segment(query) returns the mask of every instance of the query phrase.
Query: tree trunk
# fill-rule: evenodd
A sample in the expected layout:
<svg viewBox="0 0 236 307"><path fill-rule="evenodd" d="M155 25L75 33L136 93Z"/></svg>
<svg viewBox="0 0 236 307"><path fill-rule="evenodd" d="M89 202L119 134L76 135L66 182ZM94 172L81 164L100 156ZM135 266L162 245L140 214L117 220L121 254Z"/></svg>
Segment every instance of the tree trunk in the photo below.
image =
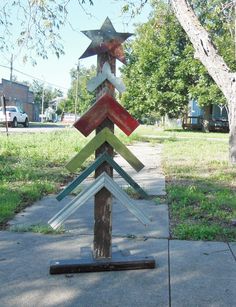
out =
<svg viewBox="0 0 236 307"><path fill-rule="evenodd" d="M210 120L211 114L211 106L205 106L204 108L203 119L202 126L202 130L207 133L209 133Z"/></svg>
<svg viewBox="0 0 236 307"><path fill-rule="evenodd" d="M236 76L231 82L231 96L229 100L229 124L230 128L229 143L229 158L232 164L236 164Z"/></svg>
<svg viewBox="0 0 236 307"><path fill-rule="evenodd" d="M228 103L229 111L229 125L230 129L229 146L229 153L230 161L234 164L236 164L236 94L236 73L232 73L223 59L218 53L207 31L203 28L198 19L187 0L172 0L172 3L175 14L179 21L181 25L187 34L189 38L192 43L195 50L195 57L199 59L205 67L210 75L214 80L223 93Z"/></svg>

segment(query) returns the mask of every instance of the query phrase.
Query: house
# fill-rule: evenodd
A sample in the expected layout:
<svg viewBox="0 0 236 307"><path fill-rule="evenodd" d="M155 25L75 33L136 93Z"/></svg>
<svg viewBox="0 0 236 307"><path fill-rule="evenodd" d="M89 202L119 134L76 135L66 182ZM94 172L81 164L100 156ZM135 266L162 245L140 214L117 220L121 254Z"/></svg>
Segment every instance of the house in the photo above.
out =
<svg viewBox="0 0 236 307"><path fill-rule="evenodd" d="M204 121L209 121L209 131L219 131L228 132L229 130L228 116L227 107L224 105L212 105L206 106L203 108L200 107L197 102L197 101L192 100L194 101L190 101L188 108L188 113L185 114L183 118L182 125L183 129L201 130L203 129Z"/></svg>
<svg viewBox="0 0 236 307"><path fill-rule="evenodd" d="M4 95L6 99L6 105L14 105L19 107L27 113L30 121L38 121L39 117L39 111L38 106L34 104L34 96L33 92L29 90L29 86L17 82L11 81L4 79L2 79L2 83L0 83L0 96Z"/></svg>

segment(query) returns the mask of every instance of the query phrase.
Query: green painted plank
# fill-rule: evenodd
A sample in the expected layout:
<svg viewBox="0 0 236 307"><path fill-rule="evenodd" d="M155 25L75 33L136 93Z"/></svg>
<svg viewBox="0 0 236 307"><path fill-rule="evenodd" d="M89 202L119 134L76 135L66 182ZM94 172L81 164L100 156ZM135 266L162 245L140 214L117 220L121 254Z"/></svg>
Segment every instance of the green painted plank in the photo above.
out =
<svg viewBox="0 0 236 307"><path fill-rule="evenodd" d="M87 158L93 154L96 150L99 147L105 142L106 136L106 129L108 129L109 128L105 128L99 133L87 144L86 144L84 148L66 164L66 168L70 171L73 172L81 166Z"/></svg>
<svg viewBox="0 0 236 307"><path fill-rule="evenodd" d="M107 142L124 158L138 173L144 166L141 162L125 145L112 133L111 134L110 129L107 133Z"/></svg>
<svg viewBox="0 0 236 307"><path fill-rule="evenodd" d="M58 201L60 201L72 191L84 180L94 171L104 162L106 161L108 163L132 186L142 197L147 198L148 196L146 192L125 172L106 152L101 155L85 170L75 179L56 197Z"/></svg>
<svg viewBox="0 0 236 307"><path fill-rule="evenodd" d="M71 160L67 163L66 167L69 171L73 172L83 164L86 159L96 151L103 143L107 142L126 160L137 172L141 170L144 166L132 153L127 147L123 144L119 140L108 128L105 128L100 132Z"/></svg>

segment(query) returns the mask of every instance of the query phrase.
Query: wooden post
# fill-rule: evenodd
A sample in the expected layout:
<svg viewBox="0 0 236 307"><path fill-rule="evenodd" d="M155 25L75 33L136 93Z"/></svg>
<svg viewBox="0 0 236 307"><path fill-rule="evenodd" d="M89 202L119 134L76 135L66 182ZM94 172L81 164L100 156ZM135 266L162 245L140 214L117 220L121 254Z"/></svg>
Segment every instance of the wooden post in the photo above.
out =
<svg viewBox="0 0 236 307"><path fill-rule="evenodd" d="M3 114L5 115L6 129L7 138L9 136L8 129L7 112L6 114L6 100L4 94L1 98Z"/></svg>
<svg viewBox="0 0 236 307"><path fill-rule="evenodd" d="M95 195L94 214L94 256L96 259L101 258L111 258L112 254L112 196L110 192L105 188L104 188ZM114 57L107 53L103 53L98 55L97 64L97 73L101 72L103 66L105 62L109 63L111 67L111 71L115 74L115 67L116 61ZM112 96L114 96L114 87L109 81L105 81L97 90L96 97L97 95L97 99L105 93L109 93ZM113 168L105 161L100 167L98 167L95 173L95 178L97 178L102 172L106 172L112 179L113 175ZM106 143L96 150L95 157L97 158L101 153L107 152L113 158L113 148L107 143ZM108 118L95 130L97 135L103 128L108 127L114 134L114 125Z"/></svg>

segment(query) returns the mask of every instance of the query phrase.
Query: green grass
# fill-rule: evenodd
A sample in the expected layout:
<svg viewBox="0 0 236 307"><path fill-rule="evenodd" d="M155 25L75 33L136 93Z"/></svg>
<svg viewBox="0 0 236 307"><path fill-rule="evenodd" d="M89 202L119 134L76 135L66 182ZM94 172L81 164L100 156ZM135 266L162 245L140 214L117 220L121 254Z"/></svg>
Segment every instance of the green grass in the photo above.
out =
<svg viewBox="0 0 236 307"><path fill-rule="evenodd" d="M164 143L164 151L163 164L167 181L167 197L170 211L171 223L171 233L173 238L182 239L205 240L236 241L236 227L232 225L232 221L236 216L236 168L228 163L228 150L227 135L223 133L221 139L226 141L210 140L205 139L205 133L203 138L193 139L177 139L173 142L166 140ZM214 133L208 134L209 139Z"/></svg>
<svg viewBox="0 0 236 307"><path fill-rule="evenodd" d="M40 133L41 132L32 133L22 133L10 134L8 138L5 134L0 134L0 203L0 229L4 229L8 221L16 214L35 201L41 198L45 195L58 192L61 185L65 185L75 175L70 173L66 170L65 165L77 152L81 150L84 146L94 134L87 138L83 137L77 130L69 127L56 132ZM125 136L122 132L117 131L118 136L126 145L139 137L135 134L129 138ZM75 193L79 193L80 187ZM83 166L86 167L86 162Z"/></svg>
<svg viewBox="0 0 236 307"><path fill-rule="evenodd" d="M129 186L124 188L123 187L124 192L129 195L132 199L142 199L142 195L141 197L140 194L133 188Z"/></svg>
<svg viewBox="0 0 236 307"><path fill-rule="evenodd" d="M231 220L236 218L236 168L228 164L228 134L214 133L207 134L199 132L188 132L176 129L164 131L154 126L139 126L129 139L117 128L116 133L119 139L126 144L135 141L148 141L152 143L161 142L164 146L163 165L167 181L167 200L170 208L171 232L173 238L201 240L236 240L236 228L232 226ZM66 128L57 132L24 134L10 134L8 139L5 134L0 134L0 228L4 228L7 222L17 213L44 195L57 192L60 186L68 182L74 176L65 169L65 164L87 143L89 138L85 138L75 129ZM166 200L157 197L156 203L161 204ZM38 232L48 231L42 225ZM133 195L134 191L128 188L128 193ZM148 140L147 135L153 135Z"/></svg>
<svg viewBox="0 0 236 307"><path fill-rule="evenodd" d="M59 189L60 185L67 181L71 178L71 174L65 169L65 165L73 155L83 147L87 141L76 131L72 129L64 129L57 132L24 134L10 134L9 138L5 135L0 135L0 196L0 227L4 227L7 221L13 217L17 213L27 206L43 196L50 193L54 193Z"/></svg>
<svg viewBox="0 0 236 307"><path fill-rule="evenodd" d="M162 140L163 138L165 139L172 138L176 139L181 138L186 139L184 138L193 139L210 139L208 138L227 140L228 138L228 134L224 133L220 133L216 132L212 133L205 133L198 131L188 131L181 129L183 128L171 129L163 129L153 125L153 126L140 125L135 131L136 134L140 137L144 136L147 137L148 135L154 138Z"/></svg>
<svg viewBox="0 0 236 307"><path fill-rule="evenodd" d="M15 232L29 232L45 234L52 234L54 235L61 234L65 233L65 229L62 227L61 227L56 230L55 230L48 225L40 224L36 224L38 225L22 225L14 226L10 227L10 231Z"/></svg>

